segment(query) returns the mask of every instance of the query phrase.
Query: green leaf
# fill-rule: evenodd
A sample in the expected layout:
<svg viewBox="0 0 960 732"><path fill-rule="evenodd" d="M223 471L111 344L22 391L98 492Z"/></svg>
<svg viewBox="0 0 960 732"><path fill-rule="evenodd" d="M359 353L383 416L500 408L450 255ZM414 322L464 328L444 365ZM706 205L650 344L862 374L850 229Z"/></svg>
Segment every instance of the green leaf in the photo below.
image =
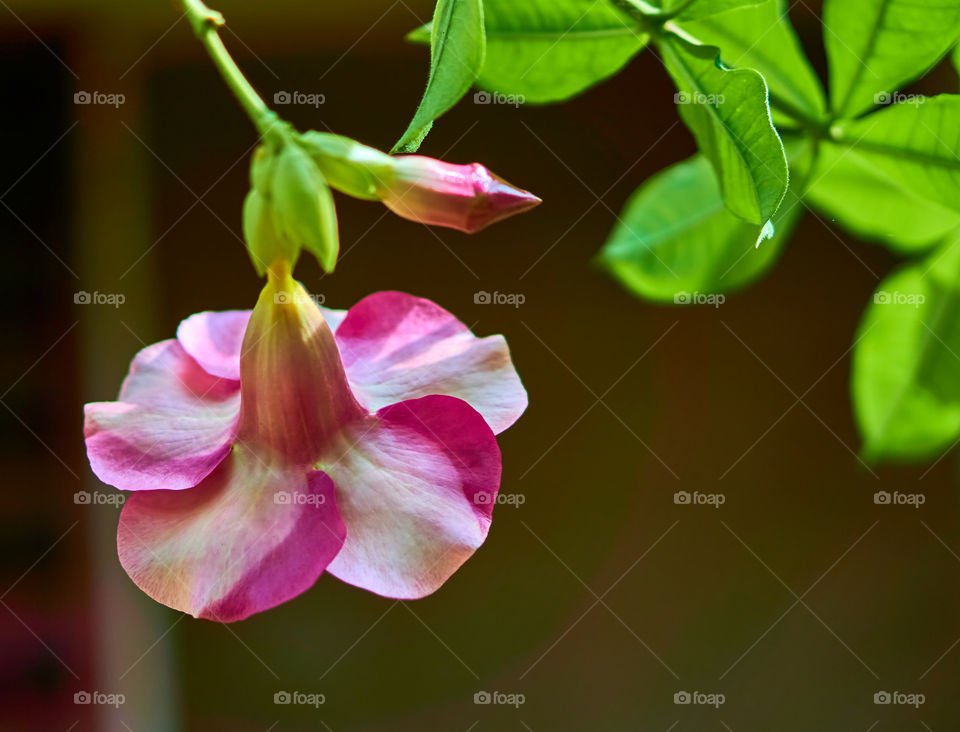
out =
<svg viewBox="0 0 960 732"><path fill-rule="evenodd" d="M906 83L922 75L948 51L960 35L960 5L954 0L825 0L823 14L824 38L829 64L831 108L841 117L852 118L895 92Z"/></svg>
<svg viewBox="0 0 960 732"><path fill-rule="evenodd" d="M882 282L861 322L853 355L852 388L856 416L864 442L864 454L871 459L922 459L938 454L953 444L960 436L960 249L954 239L929 258L902 269Z"/></svg>
<svg viewBox="0 0 960 732"><path fill-rule="evenodd" d="M722 13L736 9L760 4L764 0L697 0L677 16L680 19L694 19ZM665 0L661 2L653 3L667 12L684 4L685 0Z"/></svg>
<svg viewBox="0 0 960 732"><path fill-rule="evenodd" d="M484 64L485 44L482 0L438 0L433 19L431 37L431 64L426 90L412 121L403 135L391 152L413 152L417 150L436 119L453 107L468 91Z"/></svg>
<svg viewBox="0 0 960 732"><path fill-rule="evenodd" d="M822 117L826 109L825 97L820 81L806 57L787 16L786 3L782 0L768 0L756 6L740 9L718 16L682 23L682 28L700 41L720 48L724 64L732 68L751 68L763 74L775 106L779 105L789 111L792 107L804 115L816 118Z"/></svg>
<svg viewBox="0 0 960 732"><path fill-rule="evenodd" d="M700 154L673 166L652 177L637 190L628 202L600 255L600 261L630 290L640 297L659 302L676 302L679 295L694 293L709 294L730 293L763 275L778 257L803 209L792 193L775 218L775 232L772 241L757 243L770 231L762 232L760 226L748 223L730 213L724 204L716 176L709 161Z"/></svg>
<svg viewBox="0 0 960 732"><path fill-rule="evenodd" d="M529 103L555 102L570 98L616 73L648 42L649 36L640 30L636 22L612 7L606 0L485 0L484 7L487 42L486 59L478 78L478 85L484 89L504 94L521 96ZM422 30L415 35L422 38Z"/></svg>
<svg viewBox="0 0 960 732"><path fill-rule="evenodd" d="M878 169L868 156L863 155L857 148L843 147L824 142L820 146L819 164L806 195L809 201L843 227L864 238L880 241L897 252L908 253L921 251L938 242L960 225L960 214L917 195L896 176L892 176Z"/></svg>
<svg viewBox="0 0 960 732"><path fill-rule="evenodd" d="M678 96L680 114L696 139L701 152L711 161L717 174L727 207L737 216L757 225L764 225L777 209L787 190L788 172L783 145L771 121L766 86L762 76L754 70L729 70L720 65L717 47L695 44L669 32L661 38L660 48L664 61L680 92Z"/></svg>
<svg viewBox="0 0 960 732"><path fill-rule="evenodd" d="M875 168L879 174L895 178L899 185L910 190L917 197L924 198L960 212L960 95L941 95L933 98L917 97L910 103L895 104L861 120L837 125L834 131L835 142L855 148L859 157Z"/></svg>

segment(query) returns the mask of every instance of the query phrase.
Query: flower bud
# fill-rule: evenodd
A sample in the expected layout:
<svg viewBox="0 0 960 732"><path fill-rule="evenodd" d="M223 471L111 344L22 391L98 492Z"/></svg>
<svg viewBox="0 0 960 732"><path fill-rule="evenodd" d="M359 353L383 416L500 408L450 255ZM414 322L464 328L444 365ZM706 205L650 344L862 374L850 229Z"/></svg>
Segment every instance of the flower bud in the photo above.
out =
<svg viewBox="0 0 960 732"><path fill-rule="evenodd" d="M424 156L405 155L393 157L391 166L378 181L378 192L383 203L399 216L416 222L453 228L473 234L498 221L530 209L541 203L541 199L526 191L514 187L479 164L455 165Z"/></svg>
<svg viewBox="0 0 960 732"><path fill-rule="evenodd" d="M295 246L305 248L316 256L324 270L329 272L334 269L339 251L338 229L335 208L331 191L319 169L310 156L297 145L291 142L283 147L276 159L270 184L270 196L276 229L279 235Z"/></svg>
<svg viewBox="0 0 960 732"><path fill-rule="evenodd" d="M249 255L255 269L260 276L264 276L271 265L279 260L289 262L291 267L295 264L299 254L299 247L278 234L274 221L274 213L268 198L255 188L248 193L243 206L243 231Z"/></svg>

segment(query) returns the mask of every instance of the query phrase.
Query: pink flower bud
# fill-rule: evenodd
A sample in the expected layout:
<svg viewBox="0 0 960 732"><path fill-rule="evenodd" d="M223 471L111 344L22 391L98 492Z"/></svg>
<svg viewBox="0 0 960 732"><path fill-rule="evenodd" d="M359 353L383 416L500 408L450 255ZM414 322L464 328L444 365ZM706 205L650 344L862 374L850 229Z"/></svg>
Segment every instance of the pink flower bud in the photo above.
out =
<svg viewBox="0 0 960 732"><path fill-rule="evenodd" d="M459 165L449 164L426 156L406 155L392 158L392 164L379 181L378 192L384 204L399 216L420 223L450 227L469 233L475 233L496 222L518 213L526 211L541 203L541 199L526 191L514 187L479 164Z"/></svg>

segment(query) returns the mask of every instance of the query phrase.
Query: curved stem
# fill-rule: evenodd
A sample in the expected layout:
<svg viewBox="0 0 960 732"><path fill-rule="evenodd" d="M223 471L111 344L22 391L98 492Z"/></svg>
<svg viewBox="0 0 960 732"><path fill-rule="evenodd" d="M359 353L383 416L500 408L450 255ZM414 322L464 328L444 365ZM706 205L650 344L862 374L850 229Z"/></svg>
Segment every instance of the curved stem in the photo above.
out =
<svg viewBox="0 0 960 732"><path fill-rule="evenodd" d="M182 6L190 22L195 34L204 46L225 82L248 115L260 134L265 136L277 120L277 116L266 104L240 70L223 43L219 35L219 28L226 24L223 15L207 7L202 0L181 0Z"/></svg>

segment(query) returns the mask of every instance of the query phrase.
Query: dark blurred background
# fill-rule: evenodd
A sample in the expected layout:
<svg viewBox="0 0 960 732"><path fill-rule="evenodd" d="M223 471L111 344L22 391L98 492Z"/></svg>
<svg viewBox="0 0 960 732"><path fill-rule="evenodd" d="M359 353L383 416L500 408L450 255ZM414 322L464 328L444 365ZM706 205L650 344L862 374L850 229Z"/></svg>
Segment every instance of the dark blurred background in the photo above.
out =
<svg viewBox="0 0 960 732"><path fill-rule="evenodd" d="M8 0L0 4L2 306L0 572L0 730L337 730L422 730L954 730L960 728L960 539L955 455L931 465L867 470L860 462L848 394L849 350L861 310L895 259L876 245L856 241L809 213L778 266L763 282L716 309L656 308L632 298L591 263L628 195L648 176L693 152L693 141L676 116L671 85L654 53L642 53L620 76L567 104L545 108L474 105L470 96L437 124L422 152L454 162L478 161L545 199L541 208L472 237L410 224L368 203L338 197L344 257L333 277L304 257L297 276L332 307L347 307L376 289L398 289L434 299L482 334L505 333L531 397L528 413L501 438L505 467L502 489L524 503L498 506L487 544L435 596L410 604L384 599L328 578L292 602L231 627L189 618L152 602L127 579L115 556L117 510L86 465L81 431L83 402L114 399L131 357L144 345L173 335L179 321L197 310L251 307L260 288L238 236L253 131L170 2ZM300 129L332 130L387 149L406 126L424 85L428 53L401 40L432 13L428 0L255 3L221 0L227 45L269 102L278 90L325 95L324 105L280 108ZM800 2L792 17L819 71L824 70L817 6ZM924 495L923 507L874 505L877 490ZM525 295L521 308L473 303L478 290ZM675 504L676 491L724 495L722 507ZM882 691L924 694L920 707L873 703ZM124 94L123 105L75 105L75 93ZM274 703L283 691L325 695L322 706ZM720 707L674 703L681 692L725 695ZM74 302L79 292L124 295L121 307ZM474 703L481 691L523 695L522 705ZM935 91L954 91L957 76L943 68L926 82ZM123 705L76 703L92 693L123 695ZM78 490L95 496L89 505L75 502Z"/></svg>

